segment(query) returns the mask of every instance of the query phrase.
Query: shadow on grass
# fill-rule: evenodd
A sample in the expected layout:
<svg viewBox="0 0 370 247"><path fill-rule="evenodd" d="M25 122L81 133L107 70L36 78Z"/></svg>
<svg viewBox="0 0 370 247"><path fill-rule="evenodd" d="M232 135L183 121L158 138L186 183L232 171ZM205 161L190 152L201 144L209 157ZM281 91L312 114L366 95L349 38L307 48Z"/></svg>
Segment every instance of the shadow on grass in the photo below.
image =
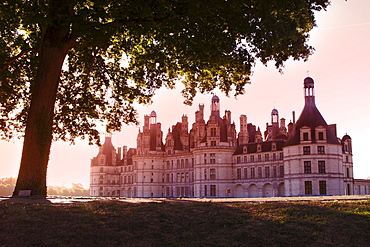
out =
<svg viewBox="0 0 370 247"><path fill-rule="evenodd" d="M273 203L228 203L169 201L142 203L132 203L111 201L105 202L100 201L71 204L25 204L9 200L0 203L0 246L7 246L368 246L370 239L368 232L370 228L370 201L345 202Z"/></svg>

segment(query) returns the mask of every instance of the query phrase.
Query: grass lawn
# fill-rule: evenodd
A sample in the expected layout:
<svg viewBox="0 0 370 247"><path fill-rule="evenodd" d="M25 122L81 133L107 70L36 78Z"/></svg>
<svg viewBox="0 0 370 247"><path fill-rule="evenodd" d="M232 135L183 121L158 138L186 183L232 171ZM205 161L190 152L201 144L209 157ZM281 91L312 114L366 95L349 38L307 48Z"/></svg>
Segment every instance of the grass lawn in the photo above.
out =
<svg viewBox="0 0 370 247"><path fill-rule="evenodd" d="M307 246L370 246L370 199L357 201L307 202L239 203L195 202L178 200L157 202L131 203L116 201L98 201L67 204L35 204L17 203L5 200L0 203L0 246L161 246Z"/></svg>

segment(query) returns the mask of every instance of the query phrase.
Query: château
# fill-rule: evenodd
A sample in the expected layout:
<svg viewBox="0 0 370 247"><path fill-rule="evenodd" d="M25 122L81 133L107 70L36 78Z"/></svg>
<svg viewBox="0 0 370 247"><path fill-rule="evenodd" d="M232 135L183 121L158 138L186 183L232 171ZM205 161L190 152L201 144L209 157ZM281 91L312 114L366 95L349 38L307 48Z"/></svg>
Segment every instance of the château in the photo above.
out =
<svg viewBox="0 0 370 247"><path fill-rule="evenodd" d="M232 120L230 111L226 110L222 117L219 97L215 95L211 98L210 115L206 120L204 114L204 105L200 104L195 114L195 122L189 125L187 116L183 115L180 122L178 122L169 129L163 141L163 133L155 111L144 117L144 124L138 134L136 148L123 147L116 150L111 141L111 137L107 136L97 156L91 159L90 184L91 196L146 197L256 197L324 195L349 195L359 193L358 189L366 194L370 194L370 183L354 179L353 170L352 139L348 134L338 139L335 124L327 124L315 103L314 80L308 76L303 82L305 106L296 122L294 118L287 124L285 118L279 118L278 109L271 110L271 121L267 124L264 132L248 121L246 114L239 117L239 132L236 131L236 125Z"/></svg>

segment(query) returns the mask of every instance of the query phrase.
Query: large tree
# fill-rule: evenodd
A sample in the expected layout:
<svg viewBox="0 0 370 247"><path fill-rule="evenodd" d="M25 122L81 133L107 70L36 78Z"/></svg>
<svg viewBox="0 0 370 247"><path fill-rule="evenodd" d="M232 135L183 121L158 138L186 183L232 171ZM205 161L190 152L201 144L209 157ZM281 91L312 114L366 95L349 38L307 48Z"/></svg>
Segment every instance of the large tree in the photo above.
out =
<svg viewBox="0 0 370 247"><path fill-rule="evenodd" d="M329 0L280 0L276 1L252 0L3 0L0 4L0 117L1 138L8 139L19 133L24 133L24 143L20 168L14 195L18 195L19 190L31 190L31 195L46 196L46 175L50 149L53 138L72 142L77 137L88 138L91 143L98 142L99 138L95 121L100 120L105 123L108 132L119 130L122 124L136 121L136 112L132 106L134 102L149 103L154 90L163 86L173 88L176 82L185 84L183 95L189 104L197 92L208 92L218 87L227 94L232 91L236 94L242 93L257 59L265 64L272 60L279 70L287 59L307 59L314 49L307 44L309 31L315 26L314 11L326 9Z"/></svg>

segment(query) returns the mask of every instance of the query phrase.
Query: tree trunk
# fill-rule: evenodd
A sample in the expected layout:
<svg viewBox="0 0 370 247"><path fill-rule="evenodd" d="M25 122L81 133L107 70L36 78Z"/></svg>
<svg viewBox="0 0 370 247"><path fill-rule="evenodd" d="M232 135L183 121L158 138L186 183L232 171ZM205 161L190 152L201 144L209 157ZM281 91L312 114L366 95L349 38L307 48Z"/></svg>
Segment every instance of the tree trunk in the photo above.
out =
<svg viewBox="0 0 370 247"><path fill-rule="evenodd" d="M49 13L54 21L51 26L47 27L42 41L42 45L39 54L39 63L37 72L32 89L32 95L30 108L28 114L19 174L13 196L18 196L20 190L31 190L31 196L46 196L47 193L46 180L47 169L52 139L52 132L54 109L60 76L64 60L68 51L70 42L69 39L70 32L69 25L62 20L58 20L58 16L66 13L66 1L55 0Z"/></svg>

